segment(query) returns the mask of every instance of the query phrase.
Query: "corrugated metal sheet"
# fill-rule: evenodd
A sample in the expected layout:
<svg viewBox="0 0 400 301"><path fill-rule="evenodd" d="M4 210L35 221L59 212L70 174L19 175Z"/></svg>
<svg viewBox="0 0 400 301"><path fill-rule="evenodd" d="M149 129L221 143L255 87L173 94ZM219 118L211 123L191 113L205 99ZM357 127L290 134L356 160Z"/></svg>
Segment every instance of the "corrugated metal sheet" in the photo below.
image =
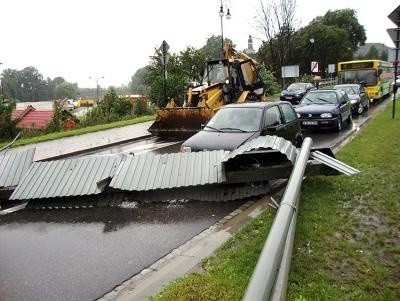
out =
<svg viewBox="0 0 400 301"><path fill-rule="evenodd" d="M283 138L275 136L270 136L261 136L250 141L242 145L238 148L227 154L222 160L222 162L226 162L235 157L249 151L257 149L271 149L276 150L286 155L287 158L294 164L296 160L297 154L297 150L295 146L291 142L286 140Z"/></svg>
<svg viewBox="0 0 400 301"><path fill-rule="evenodd" d="M45 162L37 162L33 163L26 175L11 196L10 200L24 200L44 198L51 198L72 196L98 194L102 192L108 183L107 180L113 176L121 161L121 156L113 157L96 157L73 159Z"/></svg>
<svg viewBox="0 0 400 301"><path fill-rule="evenodd" d="M34 147L25 151L19 152L3 155L0 154L0 188L9 187L13 187L18 185L24 175L32 164L35 151Z"/></svg>
<svg viewBox="0 0 400 301"><path fill-rule="evenodd" d="M310 154L310 158L322 163L346 175L351 176L349 175L354 175L360 172L360 171L342 162L323 153L319 151L312 151Z"/></svg>
<svg viewBox="0 0 400 301"><path fill-rule="evenodd" d="M244 186L238 185L232 187L217 185L219 186L201 186L186 188L163 190L144 191L136 192L126 196L127 199L150 202L161 202L179 200L208 201L233 201L263 195L271 191L270 185L260 185L256 186L248 185Z"/></svg>
<svg viewBox="0 0 400 301"><path fill-rule="evenodd" d="M130 156L123 162L110 183L110 187L117 189L129 191L144 191L158 189L164 189L184 187L200 185L223 183L225 180L225 176L222 170L221 160L226 152L222 150L218 151L210 151L190 153L178 153L157 155L149 154L138 156Z"/></svg>

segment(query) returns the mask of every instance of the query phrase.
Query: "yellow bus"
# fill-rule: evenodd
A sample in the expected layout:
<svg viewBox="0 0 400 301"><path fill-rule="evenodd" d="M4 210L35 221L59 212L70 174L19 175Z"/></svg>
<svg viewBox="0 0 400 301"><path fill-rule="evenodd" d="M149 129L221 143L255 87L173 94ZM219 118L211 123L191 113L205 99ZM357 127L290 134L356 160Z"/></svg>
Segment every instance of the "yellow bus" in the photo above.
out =
<svg viewBox="0 0 400 301"><path fill-rule="evenodd" d="M338 62L338 80L339 84L356 83L364 83L369 97L370 101L378 100L390 93L393 81L393 77L392 64L388 62L378 60L374 60L359 60L343 62Z"/></svg>

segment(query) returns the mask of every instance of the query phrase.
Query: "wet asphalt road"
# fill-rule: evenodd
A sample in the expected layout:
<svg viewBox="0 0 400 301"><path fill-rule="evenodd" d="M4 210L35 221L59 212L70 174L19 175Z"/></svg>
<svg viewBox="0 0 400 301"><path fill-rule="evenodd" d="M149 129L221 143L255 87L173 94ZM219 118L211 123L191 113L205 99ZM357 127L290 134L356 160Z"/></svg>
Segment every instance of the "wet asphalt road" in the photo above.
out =
<svg viewBox="0 0 400 301"><path fill-rule="evenodd" d="M242 202L221 203L187 202L189 203L153 204L126 203L120 208L106 208L70 210L26 210L0 217L0 301L48 300L92 300L98 298L182 244L240 206ZM143 141L121 145L101 151L105 155L123 152L139 154L147 151L162 152L174 152L179 149L180 143L161 142L153 138ZM352 125L345 127L342 133L328 132L306 132L306 136L312 136L315 147L328 147L337 143L343 135L359 127L374 110L373 105L369 112L355 118Z"/></svg>
<svg viewBox="0 0 400 301"><path fill-rule="evenodd" d="M0 217L0 300L5 301L38 300L42 301L67 300L92 300L98 298L153 263L236 209L243 202L215 203L188 202L190 203L149 204L126 203L127 208L114 208L67 210L26 210Z"/></svg>

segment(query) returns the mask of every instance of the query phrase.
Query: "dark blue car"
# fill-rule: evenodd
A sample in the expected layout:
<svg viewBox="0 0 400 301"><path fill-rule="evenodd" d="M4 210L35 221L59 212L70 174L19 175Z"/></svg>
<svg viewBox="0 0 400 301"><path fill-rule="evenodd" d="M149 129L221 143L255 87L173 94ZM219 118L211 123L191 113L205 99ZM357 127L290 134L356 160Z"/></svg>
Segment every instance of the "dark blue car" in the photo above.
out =
<svg viewBox="0 0 400 301"><path fill-rule="evenodd" d="M343 121L352 122L351 105L348 95L344 91L332 89L322 89L320 90L309 91L303 98L299 105L295 107L296 112L301 124L302 129L334 129L338 131L341 131L343 125Z"/></svg>

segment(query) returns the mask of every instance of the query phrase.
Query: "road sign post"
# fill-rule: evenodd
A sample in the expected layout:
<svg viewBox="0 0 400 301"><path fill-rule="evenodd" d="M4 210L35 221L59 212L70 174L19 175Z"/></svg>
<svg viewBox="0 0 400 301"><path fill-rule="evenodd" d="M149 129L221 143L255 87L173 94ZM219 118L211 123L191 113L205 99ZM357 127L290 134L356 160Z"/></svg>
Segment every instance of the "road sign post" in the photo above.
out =
<svg viewBox="0 0 400 301"><path fill-rule="evenodd" d="M166 105L167 103L167 86L166 82L167 78L167 73L166 66L168 62L169 57L168 53L169 47L168 43L164 40L161 45L160 48L161 52L162 50L162 55L161 62L163 66L163 83L164 99Z"/></svg>
<svg viewBox="0 0 400 301"><path fill-rule="evenodd" d="M387 30L395 45L395 56L394 77L394 81L393 102L392 115L392 119L396 118L395 117L395 112L396 92L397 92L396 85L396 79L398 67L399 54L400 32L400 4L394 11L390 13L388 17L391 21L397 25L397 28Z"/></svg>

